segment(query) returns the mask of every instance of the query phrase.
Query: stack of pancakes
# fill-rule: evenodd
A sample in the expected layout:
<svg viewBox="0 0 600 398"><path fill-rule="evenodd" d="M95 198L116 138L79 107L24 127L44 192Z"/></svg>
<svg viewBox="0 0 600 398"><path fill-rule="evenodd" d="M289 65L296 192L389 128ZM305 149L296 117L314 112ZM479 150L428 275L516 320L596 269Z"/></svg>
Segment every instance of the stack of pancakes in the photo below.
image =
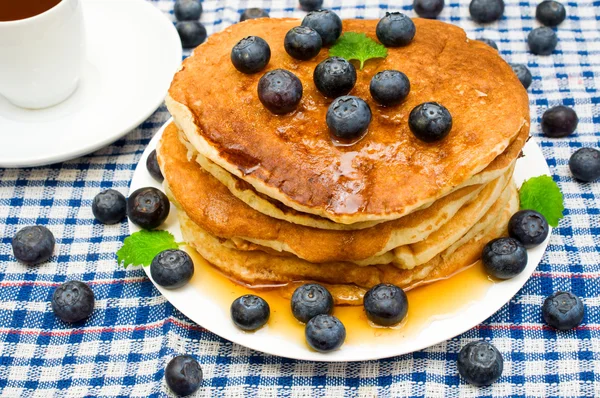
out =
<svg viewBox="0 0 600 398"><path fill-rule="evenodd" d="M292 59L283 48L285 33L301 22L293 19L259 19L237 24L213 36L187 59L174 79L166 103L175 121L165 130L157 150L159 163L165 177L165 190L178 210L183 237L199 254L232 279L251 286L287 285L313 280L328 286L338 304L361 304L364 292L378 283L391 283L404 288L446 277L478 261L484 244L504 234L509 217L519 209L518 194L511 175L529 132L528 96L508 64L490 46L467 39L462 29L437 21L415 19L417 34L409 46L389 49L387 58L367 61L364 70L357 70L358 80L351 94L367 100L374 116L365 137L354 145L341 146L332 140L324 119L330 101L316 90L312 77L315 66L327 57L327 48L310 61ZM264 72L279 68L287 69L299 77L303 85L303 97L296 111L285 115L273 115L258 101L257 84ZM434 100L445 106L453 116L453 127L447 138L435 143L423 143L409 129L407 121L410 111L418 104ZM387 108L375 104L369 93L369 82L375 73L389 68L405 72L411 83L411 93L401 105ZM252 75L238 73L229 60L230 49L241 39L252 34L268 41L273 56L263 72ZM362 32L375 40L376 21L344 20L344 31Z"/></svg>

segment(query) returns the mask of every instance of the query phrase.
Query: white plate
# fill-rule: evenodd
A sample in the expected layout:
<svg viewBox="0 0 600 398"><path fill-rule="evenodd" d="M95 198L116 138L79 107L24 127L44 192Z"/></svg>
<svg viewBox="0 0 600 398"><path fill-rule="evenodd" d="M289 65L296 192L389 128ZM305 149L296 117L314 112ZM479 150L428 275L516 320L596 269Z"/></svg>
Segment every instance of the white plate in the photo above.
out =
<svg viewBox="0 0 600 398"><path fill-rule="evenodd" d="M173 76L182 60L181 42L173 25L153 4L143 0L82 0L87 38L87 55L80 87L70 98L61 104L44 110L25 110L14 106L0 95L0 167L26 167L44 165L71 159L94 151L115 141L140 124L158 108L163 101Z"/></svg>
<svg viewBox="0 0 600 398"><path fill-rule="evenodd" d="M293 336L273 332L267 327L259 333L245 333L236 328L230 320L229 311L214 299L209 292L198 289L191 283L177 290L168 290L156 285L157 289L180 311L199 325L226 339L252 349L274 355L303 360L332 361L358 361L379 359L408 353L420 350L452 338L476 326L495 313L517 293L529 278L541 260L548 243L548 239L541 245L528 251L529 260L526 270L513 279L487 285L479 298L474 301L456 304L461 309L446 317L425 324L408 338L399 338L390 345L390 340L373 338L360 344L345 344L340 350L326 354L315 352L309 349L303 340ZM525 156L518 160L514 176L517 186L529 178L544 174L551 175L541 150L531 139L525 146L524 151ZM145 165L147 156L156 146L166 124L154 137L140 160L131 183L131 192L139 188L148 186L161 187L148 173ZM171 213L162 228L171 232L178 241L182 240L176 215L177 209L171 205ZM138 227L129 222L131 234L138 231ZM149 275L149 267L144 267L145 272Z"/></svg>

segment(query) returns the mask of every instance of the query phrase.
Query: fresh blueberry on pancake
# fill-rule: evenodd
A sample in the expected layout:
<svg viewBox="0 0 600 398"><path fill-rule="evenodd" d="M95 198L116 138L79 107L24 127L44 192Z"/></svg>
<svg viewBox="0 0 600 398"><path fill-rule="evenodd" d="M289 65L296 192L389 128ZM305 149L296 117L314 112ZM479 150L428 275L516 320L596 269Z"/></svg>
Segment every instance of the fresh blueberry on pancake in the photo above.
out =
<svg viewBox="0 0 600 398"><path fill-rule="evenodd" d="M539 245L547 238L549 231L549 226L544 216L536 211L532 210L521 210L513 215L510 220L508 226L509 235L522 243L527 248L531 248Z"/></svg>
<svg viewBox="0 0 600 398"><path fill-rule="evenodd" d="M301 322L306 323L315 316L323 314L331 314L333 310L334 306L333 298L329 291L324 286L314 283L299 286L294 292L291 299L291 309L294 316L297 319Z"/></svg>
<svg viewBox="0 0 600 398"><path fill-rule="evenodd" d="M344 141L355 141L362 137L366 132L371 121L372 117L371 109L367 103L360 98L352 96L342 96L333 101L328 109L326 119L327 124L333 136Z"/></svg>
<svg viewBox="0 0 600 398"><path fill-rule="evenodd" d="M127 214L130 220L135 224L144 229L151 230L161 225L168 216L170 209L170 203L166 195L158 189L151 187L137 189L131 194L127 202Z"/></svg>
<svg viewBox="0 0 600 398"><path fill-rule="evenodd" d="M546 136L553 138L558 138L565 137L572 134L576 130L579 120L576 112L572 108L559 105L545 111L542 117L541 124L542 130Z"/></svg>
<svg viewBox="0 0 600 398"><path fill-rule="evenodd" d="M54 313L57 317L65 322L73 323L81 321L89 317L93 312L95 301L94 294L90 287L83 282L73 280L62 284L54 291L51 302L51 306Z"/></svg>
<svg viewBox="0 0 600 398"><path fill-rule="evenodd" d="M479 23L490 23L494 21L499 20L502 16L504 11L505 5L503 0L472 0L469 6L469 11L471 16L473 20Z"/></svg>
<svg viewBox="0 0 600 398"><path fill-rule="evenodd" d="M364 309L369 320L378 325L385 326L392 326L397 324L404 319L408 311L408 300L404 291L397 286L390 284L379 284L370 289L364 296Z"/></svg>
<svg viewBox="0 0 600 398"><path fill-rule="evenodd" d="M301 82L293 73L283 69L277 69L267 73L260 78L258 85L258 95L261 102L268 110L275 114L283 114L291 112L296 109L302 97L303 89Z"/></svg>
<svg viewBox="0 0 600 398"><path fill-rule="evenodd" d="M165 370L165 382L172 391L179 396L187 396L192 394L198 390L202 384L203 374L202 370L198 362L191 355L181 355L175 357L170 361Z"/></svg>
<svg viewBox="0 0 600 398"><path fill-rule="evenodd" d="M542 309L543 318L548 325L559 330L570 330L581 324L584 316L584 306L580 298L569 292L558 291L547 298L544 302Z"/></svg>
<svg viewBox="0 0 600 398"><path fill-rule="evenodd" d="M452 117L448 110L442 105L435 102L426 102L415 107L411 112L409 116L409 127L415 136L422 141L429 143L441 140L447 136L451 130L452 126Z"/></svg>
<svg viewBox="0 0 600 398"><path fill-rule="evenodd" d="M178 21L198 21L200 18L203 10L201 2L198 0L176 0L174 7L174 12L175 16Z"/></svg>
<svg viewBox="0 0 600 398"><path fill-rule="evenodd" d="M96 195L92 203L92 212L97 221L103 224L115 224L121 221L126 215L127 208L126 199L122 193L112 189L108 189Z"/></svg>
<svg viewBox="0 0 600 398"><path fill-rule="evenodd" d="M348 94L352 89L356 83L357 77L356 71L353 65L345 59L340 57L330 57L318 64L314 71L313 78L316 87L323 95L330 98L334 98Z"/></svg>
<svg viewBox="0 0 600 398"><path fill-rule="evenodd" d="M410 91L410 82L407 76L402 72L395 70L386 70L379 72L371 79L370 86L370 92L374 100L380 104L386 106L394 106L399 104L406 98Z"/></svg>
<svg viewBox="0 0 600 398"><path fill-rule="evenodd" d="M564 6L559 2L550 0L546 0L538 4L536 8L536 19L542 23L543 25L552 27L558 25L564 21L566 17L566 11Z"/></svg>
<svg viewBox="0 0 600 398"><path fill-rule="evenodd" d="M194 48L201 44L205 41L207 37L207 33L206 29L203 24L197 21L181 21L176 24L176 28L180 37L182 44L182 48Z"/></svg>
<svg viewBox="0 0 600 398"><path fill-rule="evenodd" d="M546 27L539 27L532 30L528 35L527 39L530 50L533 54L540 55L550 55L555 49L557 45L558 41L557 35L552 28Z"/></svg>
<svg viewBox="0 0 600 398"><path fill-rule="evenodd" d="M160 182L164 182L164 177L158 163L157 157L156 150L153 150L148 157L146 163L147 170L154 179Z"/></svg>
<svg viewBox="0 0 600 398"><path fill-rule="evenodd" d="M301 9L305 11L313 11L318 10L322 7L323 3L323 0L301 0L299 1L300 7Z"/></svg>
<svg viewBox="0 0 600 398"><path fill-rule="evenodd" d="M237 298L232 304L230 309L231 317L235 325L239 328L246 331L253 331L260 328L266 324L270 316L270 308L267 302L259 296L249 294Z"/></svg>
<svg viewBox="0 0 600 398"><path fill-rule="evenodd" d="M185 252L181 250L171 250L163 251L156 255L152 261L150 267L152 278L157 284L166 288L171 289L179 288L184 285L190 280L194 273L194 265L190 256Z"/></svg>
<svg viewBox="0 0 600 398"><path fill-rule="evenodd" d="M490 39L485 38L476 39L481 42L482 42L495 49L496 50L498 50L498 47L495 41Z"/></svg>
<svg viewBox="0 0 600 398"><path fill-rule="evenodd" d="M381 43L388 47L399 47L408 45L415 36L416 30L414 23L409 17L402 13L398 12L394 12L392 13L387 13L378 23L376 27L376 35Z"/></svg>
<svg viewBox="0 0 600 398"><path fill-rule="evenodd" d="M331 315L317 315L307 322L305 329L305 337L309 346L315 350L323 353L332 351L338 349L344 343L346 336L346 329L339 319Z"/></svg>
<svg viewBox="0 0 600 398"><path fill-rule="evenodd" d="M267 42L262 38L255 36L248 36L241 40L232 48L230 57L233 64L238 71L247 74L253 74L263 70L270 60L271 56L271 50Z"/></svg>
<svg viewBox="0 0 600 398"><path fill-rule="evenodd" d="M585 182L590 182L599 178L600 178L600 151L593 148L585 147L579 149L575 152L574 152L569 161L569 167L574 177L578 180Z"/></svg>
<svg viewBox="0 0 600 398"><path fill-rule="evenodd" d="M243 11L240 17L240 22L242 22L248 20L262 18L269 18L269 13L263 9L261 8L248 8Z"/></svg>
<svg viewBox="0 0 600 398"><path fill-rule="evenodd" d="M313 29L318 32L322 39L323 46L327 47L332 45L340 37L342 30L342 22L337 14L329 10L319 10L317 11L312 11L306 15L301 24L303 26L311 27Z"/></svg>
<svg viewBox="0 0 600 398"><path fill-rule="evenodd" d="M528 89L532 82L532 77L531 73L525 64L510 64L513 70L524 87L526 89Z"/></svg>
<svg viewBox="0 0 600 398"><path fill-rule="evenodd" d="M52 255L55 245L55 240L54 236L50 230L43 226L27 226L18 231L12 241L12 247L13 253L16 259L21 262L28 265L35 265L47 261Z"/></svg>
<svg viewBox="0 0 600 398"><path fill-rule="evenodd" d="M525 246L519 241L511 237L504 237L495 239L486 244L483 251L481 260L488 274L498 279L510 279L520 274L526 267L528 258Z"/></svg>
<svg viewBox="0 0 600 398"><path fill-rule="evenodd" d="M287 53L295 59L306 60L313 58L319 53L322 47L322 40L320 35L312 28L303 26L298 26L293 28L286 34L284 42L284 47Z"/></svg>
<svg viewBox="0 0 600 398"><path fill-rule="evenodd" d="M486 386L492 384L501 376L503 369L503 359L502 355L495 346L485 341L475 341L469 343L462 348L458 354L457 367L460 374L468 383L477 386Z"/></svg>
<svg viewBox="0 0 600 398"><path fill-rule="evenodd" d="M414 10L420 17L430 19L435 19L442 11L444 7L444 0L414 0L413 5Z"/></svg>

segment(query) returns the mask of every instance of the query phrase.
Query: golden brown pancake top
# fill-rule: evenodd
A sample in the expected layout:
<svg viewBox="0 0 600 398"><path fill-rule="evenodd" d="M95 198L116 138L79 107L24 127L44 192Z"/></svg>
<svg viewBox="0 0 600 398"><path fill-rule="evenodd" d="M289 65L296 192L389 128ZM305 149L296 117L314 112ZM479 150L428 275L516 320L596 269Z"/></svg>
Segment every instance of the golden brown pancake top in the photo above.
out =
<svg viewBox="0 0 600 398"><path fill-rule="evenodd" d="M301 21L293 19L259 19L236 24L212 36L189 57L175 77L169 93L171 98L189 108L198 132L219 155L204 154L217 163L232 165L243 179L304 208L315 209L315 214L332 215L369 215L358 219L394 218L413 210L431 198L437 198L481 170L503 151L529 120L528 98L526 92L508 64L491 47L476 41L469 41L461 28L437 21L415 19L416 37L407 47L389 48L387 58L366 61L364 70L357 70L357 83L351 93L369 102L373 117L366 137L354 146L342 147L334 145L324 119L331 100L318 93L313 81L313 72L317 64L329 56L326 48L314 59L307 61L295 60L285 52L283 45L285 33ZM277 68L287 69L300 78L304 91L302 100L296 111L285 115L274 115L261 104L257 95L257 84L262 74ZM407 120L410 112L417 104L434 100L448 108L453 118L452 131L443 141L430 144L418 140L409 129ZM387 108L377 105L370 96L369 83L374 74L385 69L396 69L405 73L411 82L411 93L400 106ZM270 44L272 57L264 71L251 75L242 74L235 69L230 60L231 49L240 39L250 35L260 36ZM343 31L363 32L375 40L376 20L345 20Z"/></svg>

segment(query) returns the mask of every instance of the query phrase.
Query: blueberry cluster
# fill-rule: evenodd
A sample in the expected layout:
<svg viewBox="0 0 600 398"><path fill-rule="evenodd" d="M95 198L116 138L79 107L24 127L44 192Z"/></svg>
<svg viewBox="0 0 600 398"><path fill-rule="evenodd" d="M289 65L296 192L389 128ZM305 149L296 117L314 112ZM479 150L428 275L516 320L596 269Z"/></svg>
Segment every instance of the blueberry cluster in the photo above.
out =
<svg viewBox="0 0 600 398"><path fill-rule="evenodd" d="M207 31L203 24L199 22L203 10L202 3L198 0L176 0L174 7L174 14L178 22L176 24L176 28L181 40L183 48L195 48L206 40L207 36Z"/></svg>
<svg viewBox="0 0 600 398"><path fill-rule="evenodd" d="M314 70L313 79L316 88L324 96L333 100L328 109L326 120L334 142L346 144L358 142L365 134L372 119L372 109L365 100L358 97L349 95L357 82L357 72L352 63L342 57L330 57L319 63ZM286 35L284 41L284 48L291 57L300 60L309 60L318 55L322 48L334 44L342 32L342 21L334 12L327 10L310 11L300 25L291 29ZM293 112L299 106L303 93L303 87L297 76L285 69L276 69L263 74L258 84L258 96L262 104L271 112L279 115ZM409 119L409 127L416 137L427 143L440 140L447 136L452 126L452 118L447 109L441 105L433 102L428 102L414 108ZM241 40L233 47L230 55L232 63L237 70L246 74L253 74L262 71L270 61L271 51L269 44L262 37L250 36ZM410 92L410 81L404 73L396 70L385 70L377 73L370 82L370 92L373 100L381 106L392 107L403 102ZM387 14L377 23L376 34L380 42L388 47L398 47L408 45L414 37L416 30L413 21L402 13L395 12Z"/></svg>

